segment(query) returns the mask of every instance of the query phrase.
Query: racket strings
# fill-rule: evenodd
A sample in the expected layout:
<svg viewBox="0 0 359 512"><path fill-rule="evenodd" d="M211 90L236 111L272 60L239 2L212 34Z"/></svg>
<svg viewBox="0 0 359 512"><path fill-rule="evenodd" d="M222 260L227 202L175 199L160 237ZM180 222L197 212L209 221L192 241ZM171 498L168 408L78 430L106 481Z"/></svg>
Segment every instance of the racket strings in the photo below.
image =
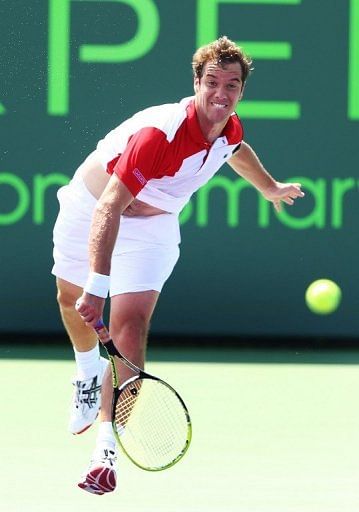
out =
<svg viewBox="0 0 359 512"><path fill-rule="evenodd" d="M122 392L119 400L116 407L116 424L118 419L119 423L121 423L122 427L125 427L129 418L130 418L131 412L136 402L141 385L142 381L140 379L131 384L131 386L127 386Z"/></svg>
<svg viewBox="0 0 359 512"><path fill-rule="evenodd" d="M137 464L148 469L160 469L169 466L185 452L189 439L189 420L182 403L174 391L161 381L150 379L137 379L126 387L121 394L116 405L115 418L115 425L120 438L121 445L127 453Z"/></svg>

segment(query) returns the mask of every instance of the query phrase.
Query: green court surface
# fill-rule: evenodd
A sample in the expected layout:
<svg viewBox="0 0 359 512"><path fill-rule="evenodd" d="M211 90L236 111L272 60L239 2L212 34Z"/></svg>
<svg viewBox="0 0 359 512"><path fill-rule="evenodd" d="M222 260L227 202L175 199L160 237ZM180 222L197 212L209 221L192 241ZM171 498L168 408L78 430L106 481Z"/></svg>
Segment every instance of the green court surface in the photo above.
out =
<svg viewBox="0 0 359 512"><path fill-rule="evenodd" d="M125 457L121 457L118 488L114 493L103 496L91 495L77 488L76 483L82 471L87 466L94 442L96 427L77 437L67 433L67 412L71 390L70 381L74 367L69 350L45 349L50 359L45 359L43 348L25 352L20 358L21 351L2 345L0 349L2 410L0 426L1 445L0 450L1 483L0 510L6 512L97 512L102 507L129 512L357 512L359 508L359 352L298 352L231 350L150 350L147 369L169 380L186 399L193 419L193 440L189 451L183 460L169 470L157 473L148 473L133 466ZM61 350L67 355L60 359Z"/></svg>

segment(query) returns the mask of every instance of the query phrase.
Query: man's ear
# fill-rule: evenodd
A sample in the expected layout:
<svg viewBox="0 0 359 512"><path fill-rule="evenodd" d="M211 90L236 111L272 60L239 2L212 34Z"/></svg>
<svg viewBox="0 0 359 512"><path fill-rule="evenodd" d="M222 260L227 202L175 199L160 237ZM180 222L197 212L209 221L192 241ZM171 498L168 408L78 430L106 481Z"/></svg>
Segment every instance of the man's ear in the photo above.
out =
<svg viewBox="0 0 359 512"><path fill-rule="evenodd" d="M239 101L241 101L243 97L244 94L245 84L243 84L240 94L238 102Z"/></svg>
<svg viewBox="0 0 359 512"><path fill-rule="evenodd" d="M194 92L197 93L199 89L199 78L197 77L195 77L194 82Z"/></svg>

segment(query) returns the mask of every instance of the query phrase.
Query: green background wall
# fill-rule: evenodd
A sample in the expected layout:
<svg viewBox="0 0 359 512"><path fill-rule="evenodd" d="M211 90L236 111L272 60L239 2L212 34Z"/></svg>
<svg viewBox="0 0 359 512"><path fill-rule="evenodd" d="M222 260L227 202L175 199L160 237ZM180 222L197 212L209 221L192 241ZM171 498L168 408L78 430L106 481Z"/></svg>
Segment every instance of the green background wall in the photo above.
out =
<svg viewBox="0 0 359 512"><path fill-rule="evenodd" d="M50 273L52 262L52 228L57 212L56 189L66 181L103 135L134 112L153 104L173 102L192 93L191 58L197 46L224 34L241 43L253 57L255 69L247 84L245 100L238 110L245 126L245 139L252 144L271 173L279 180L301 180L307 197L278 217L252 188L247 187L225 166L208 186L194 197L182 216L182 258L164 290L152 326L153 332L182 334L295 335L356 336L359 325L358 270L359 244L358 227L359 85L359 0L275 0L269 1L167 0L85 1L79 0L0 0L0 151L0 285L0 331L57 331L62 329L56 305L54 280ZM343 301L337 313L324 317L311 314L304 304L304 291L310 282L320 277L332 278L342 287Z"/></svg>

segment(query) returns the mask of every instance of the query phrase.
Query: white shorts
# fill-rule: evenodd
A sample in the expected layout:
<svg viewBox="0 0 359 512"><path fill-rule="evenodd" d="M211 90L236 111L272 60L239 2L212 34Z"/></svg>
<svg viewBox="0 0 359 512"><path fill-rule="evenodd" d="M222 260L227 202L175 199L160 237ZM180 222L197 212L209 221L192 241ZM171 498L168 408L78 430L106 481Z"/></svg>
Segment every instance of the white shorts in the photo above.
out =
<svg viewBox="0 0 359 512"><path fill-rule="evenodd" d="M112 254L111 271L110 296L130 292L153 290L160 292L165 282L170 275L179 257L180 232L177 214L166 213L158 215L143 217L121 217L119 234ZM53 234L54 248L53 252L54 262L52 273L56 276L83 288L89 274L88 240L93 211L96 204L96 200L87 189L81 178L77 173L69 184L59 189L57 194L60 206L60 211L55 224Z"/></svg>

